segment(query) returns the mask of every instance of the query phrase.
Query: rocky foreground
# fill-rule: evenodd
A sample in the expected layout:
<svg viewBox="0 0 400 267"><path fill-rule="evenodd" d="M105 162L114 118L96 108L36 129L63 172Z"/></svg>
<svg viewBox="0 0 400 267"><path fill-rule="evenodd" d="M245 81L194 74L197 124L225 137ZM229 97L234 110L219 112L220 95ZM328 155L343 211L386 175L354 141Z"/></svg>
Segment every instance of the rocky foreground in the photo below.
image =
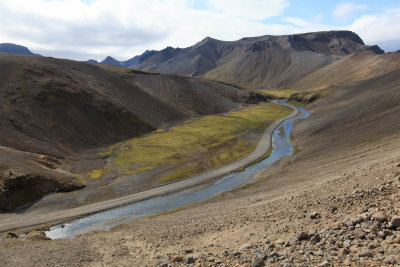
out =
<svg viewBox="0 0 400 267"><path fill-rule="evenodd" d="M19 238L11 233L0 238L0 261L3 266L23 266L29 263L33 266L217 266L400 266L400 154L391 151L389 157L369 164L355 164L353 170L323 181L311 183L275 194L268 194L258 191L257 186L248 187L237 192L229 193L213 200L180 210L174 213L145 219L107 231L101 231L65 240L48 240L34 232Z"/></svg>
<svg viewBox="0 0 400 267"><path fill-rule="evenodd" d="M352 193L337 196L331 195L324 198L312 198L301 206L294 203L302 203L303 196L293 197L289 202L293 203L292 208L288 207L288 214L295 214L294 209L300 210L297 219L307 223L299 228L305 229L283 239L269 239L266 234L259 242L242 244L239 249L226 248L222 253L193 253L193 249L184 249L185 254L157 255L152 258L160 258L159 266L247 266L251 267L272 266L378 266L400 266L400 260L400 164L397 164L398 171L392 175L388 174L384 177L376 177L377 182L375 186L359 187L355 185ZM354 175L350 175L325 184L334 187L347 184ZM275 224L275 228L284 235L285 225ZM322 211L320 207L328 203ZM313 208L319 211L308 212ZM166 256L169 260L162 261Z"/></svg>

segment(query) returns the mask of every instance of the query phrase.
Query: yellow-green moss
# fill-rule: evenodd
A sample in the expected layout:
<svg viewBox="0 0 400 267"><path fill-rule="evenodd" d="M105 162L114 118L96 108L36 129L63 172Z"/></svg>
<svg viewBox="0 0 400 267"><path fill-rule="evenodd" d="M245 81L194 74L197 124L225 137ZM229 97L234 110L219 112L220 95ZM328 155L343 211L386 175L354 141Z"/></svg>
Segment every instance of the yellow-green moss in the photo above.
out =
<svg viewBox="0 0 400 267"><path fill-rule="evenodd" d="M294 93L301 92L298 90L259 90L256 92L268 94L281 98L288 98Z"/></svg>
<svg viewBox="0 0 400 267"><path fill-rule="evenodd" d="M99 169L95 169L87 173L87 176L92 179L98 179L100 178L105 174L110 172L110 168L109 166L105 166L104 168Z"/></svg>
<svg viewBox="0 0 400 267"><path fill-rule="evenodd" d="M113 161L122 174L133 174L152 170L157 167L172 167L170 172L161 177L158 181L165 182L183 179L233 162L245 156L253 151L257 145L258 140L249 140L245 135L255 131L262 131L272 122L286 116L291 113L292 109L286 106L271 103L267 103L238 110L223 116L214 115L196 119L192 119L179 126L173 127L168 131L158 130L146 136L129 140L109 147L102 155L113 155ZM88 176L94 178L102 177L107 170L101 169L91 171Z"/></svg>

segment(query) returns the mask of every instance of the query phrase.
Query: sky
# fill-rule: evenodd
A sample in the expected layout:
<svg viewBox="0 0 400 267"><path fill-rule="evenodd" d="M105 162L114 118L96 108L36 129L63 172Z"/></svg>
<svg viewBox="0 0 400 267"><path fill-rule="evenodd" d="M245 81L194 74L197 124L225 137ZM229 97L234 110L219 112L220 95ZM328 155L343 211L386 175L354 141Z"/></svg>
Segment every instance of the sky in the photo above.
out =
<svg viewBox="0 0 400 267"><path fill-rule="evenodd" d="M120 60L127 60L148 50L160 50L168 46L184 48L194 44L208 36L220 40L231 41L246 37L269 35L281 35L316 31L337 30L349 30L357 32L367 45L377 44L387 52L400 50L400 0L342 1L328 0L174 0L0 0L0 43L14 43L26 46L33 52L46 56L83 60L93 59L102 60L108 55Z"/></svg>

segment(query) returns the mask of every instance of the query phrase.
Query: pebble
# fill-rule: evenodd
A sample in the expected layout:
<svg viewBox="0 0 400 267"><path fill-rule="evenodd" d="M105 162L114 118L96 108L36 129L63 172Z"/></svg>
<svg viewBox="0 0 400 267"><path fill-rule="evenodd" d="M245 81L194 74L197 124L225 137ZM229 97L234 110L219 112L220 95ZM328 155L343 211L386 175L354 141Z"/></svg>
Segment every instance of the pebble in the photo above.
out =
<svg viewBox="0 0 400 267"><path fill-rule="evenodd" d="M359 257L373 257L373 253L371 251L367 250L364 250L360 251L357 253Z"/></svg>
<svg viewBox="0 0 400 267"><path fill-rule="evenodd" d="M246 244L248 243L244 244L241 246L239 250L241 251L251 249L252 247L252 245L250 244Z"/></svg>
<svg viewBox="0 0 400 267"><path fill-rule="evenodd" d="M176 256L172 258L172 262L183 262L184 260L182 256Z"/></svg>
<svg viewBox="0 0 400 267"><path fill-rule="evenodd" d="M304 232L300 232L297 236L297 240L301 241L303 240L307 240L309 239L309 235L308 234Z"/></svg>
<svg viewBox="0 0 400 267"><path fill-rule="evenodd" d="M373 213L372 218L377 221L382 222L386 221L387 219L386 215L382 212L378 212L374 214Z"/></svg>
<svg viewBox="0 0 400 267"><path fill-rule="evenodd" d="M400 227L400 217L398 216L394 216L391 220L389 226L391 228L395 228Z"/></svg>
<svg viewBox="0 0 400 267"><path fill-rule="evenodd" d="M321 217L321 215L317 212L313 212L310 214L310 218L312 219L316 219Z"/></svg>
<svg viewBox="0 0 400 267"><path fill-rule="evenodd" d="M261 267L265 266L264 260L259 258L256 259L252 262L251 267Z"/></svg>

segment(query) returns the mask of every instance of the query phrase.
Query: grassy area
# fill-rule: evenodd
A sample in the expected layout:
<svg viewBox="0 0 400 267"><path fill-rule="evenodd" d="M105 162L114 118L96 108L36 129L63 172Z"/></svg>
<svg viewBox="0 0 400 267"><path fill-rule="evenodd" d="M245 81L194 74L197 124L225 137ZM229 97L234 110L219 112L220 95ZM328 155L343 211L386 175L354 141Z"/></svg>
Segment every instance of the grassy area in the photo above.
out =
<svg viewBox="0 0 400 267"><path fill-rule="evenodd" d="M87 173L87 176L92 179L98 179L100 178L105 174L111 171L110 167L108 166L103 167L105 168L100 169L96 169L91 171Z"/></svg>
<svg viewBox="0 0 400 267"><path fill-rule="evenodd" d="M298 90L257 90L257 92L262 93L268 94L281 98L288 98L294 93L301 92Z"/></svg>
<svg viewBox="0 0 400 267"><path fill-rule="evenodd" d="M222 116L214 115L192 120L172 128L168 131L156 131L146 137L131 139L121 145L118 152L112 160L123 174L133 174L152 170L159 167L164 167L170 169L158 181L167 182L183 179L194 175L235 161L252 152L258 144L258 140L249 137L249 133L256 131L260 133L272 122L281 118L291 113L291 108L277 104L270 103L250 107ZM96 177L101 174L101 170L91 173ZM115 145L105 152L115 151Z"/></svg>
<svg viewBox="0 0 400 267"><path fill-rule="evenodd" d="M128 68L124 68L116 66L103 64L96 64L99 66L104 69L119 72L129 74L137 74L154 75L159 75L159 73L155 73L151 72L137 70Z"/></svg>

